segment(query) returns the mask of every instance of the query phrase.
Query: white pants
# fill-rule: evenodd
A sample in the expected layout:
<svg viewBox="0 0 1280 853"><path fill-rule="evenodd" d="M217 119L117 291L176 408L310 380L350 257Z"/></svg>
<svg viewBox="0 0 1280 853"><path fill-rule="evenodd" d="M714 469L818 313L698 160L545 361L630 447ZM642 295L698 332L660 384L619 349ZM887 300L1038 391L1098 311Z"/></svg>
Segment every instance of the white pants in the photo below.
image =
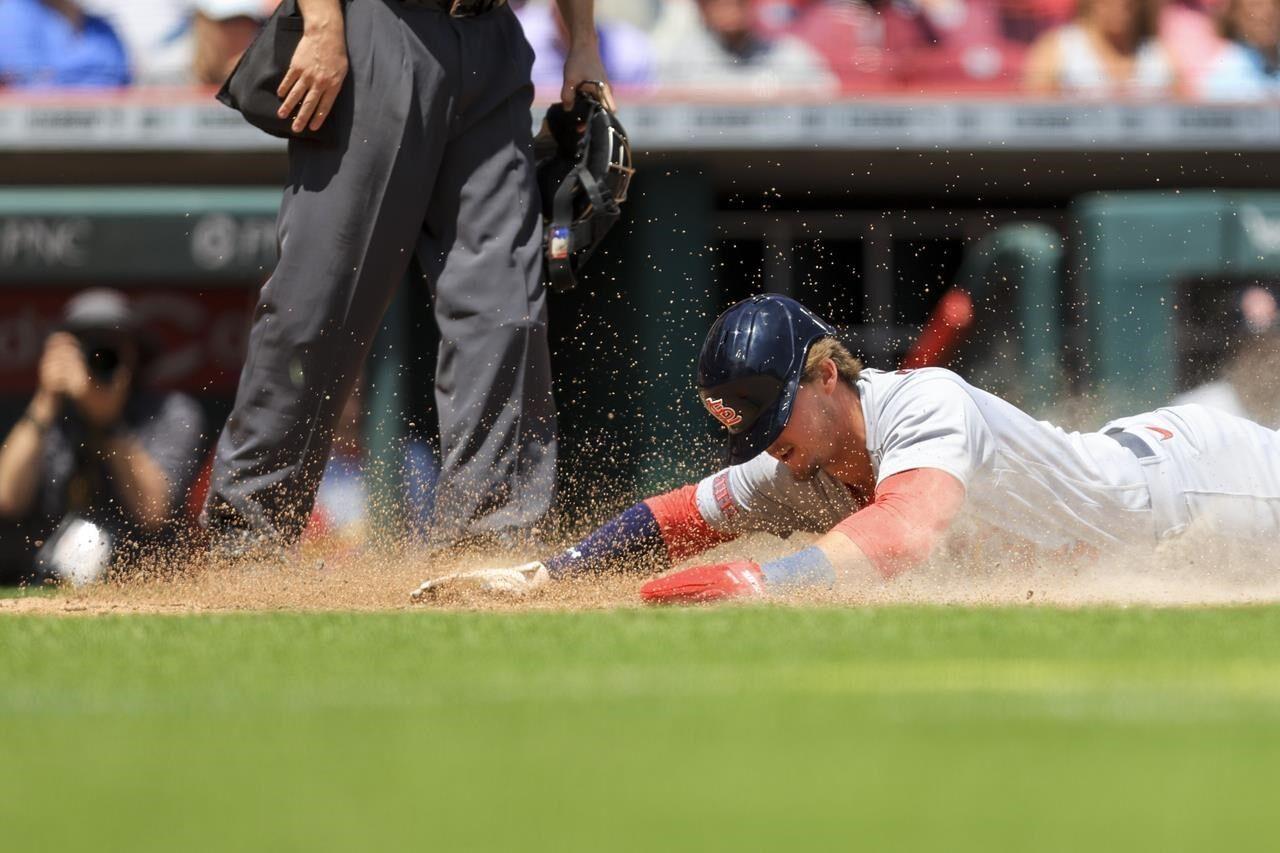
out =
<svg viewBox="0 0 1280 853"><path fill-rule="evenodd" d="M1155 454L1139 460L1150 489L1157 538L1175 536L1190 527L1227 538L1280 540L1280 432L1270 430L1253 422L1200 405L1170 407L1110 422L1102 430L1121 429L1140 437Z"/></svg>

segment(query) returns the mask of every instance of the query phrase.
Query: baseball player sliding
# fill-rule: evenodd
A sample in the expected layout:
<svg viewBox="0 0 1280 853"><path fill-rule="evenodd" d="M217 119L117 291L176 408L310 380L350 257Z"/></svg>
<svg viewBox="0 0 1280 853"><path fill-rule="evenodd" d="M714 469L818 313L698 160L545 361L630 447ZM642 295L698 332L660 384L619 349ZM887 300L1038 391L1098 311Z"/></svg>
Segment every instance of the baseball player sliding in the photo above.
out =
<svg viewBox="0 0 1280 853"><path fill-rule="evenodd" d="M729 431L730 466L697 483L637 503L561 554L525 566L465 572L425 582L412 596L421 601L455 585L518 595L570 575L655 563L663 569L749 531L822 533L813 545L765 564L744 560L688 568L645 584L641 595L650 602L706 601L815 587L855 593L926 560L944 534L961 520L1018 553L1080 557L1176 536L1192 525L1232 539L1280 539L1280 435L1253 422L1196 405L1171 407L1112 421L1096 433L1067 432L971 385L947 369L929 368L891 372L866 369L836 340L834 328L792 299L764 294L729 307L713 324L700 355L697 382L704 405Z"/></svg>

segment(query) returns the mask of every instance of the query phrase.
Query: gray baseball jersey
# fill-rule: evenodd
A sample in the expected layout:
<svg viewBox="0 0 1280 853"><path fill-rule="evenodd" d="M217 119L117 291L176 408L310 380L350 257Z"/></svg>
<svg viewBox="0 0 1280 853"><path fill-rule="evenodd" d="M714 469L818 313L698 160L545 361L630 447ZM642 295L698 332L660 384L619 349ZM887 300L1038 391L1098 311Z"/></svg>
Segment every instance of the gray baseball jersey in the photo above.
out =
<svg viewBox="0 0 1280 853"><path fill-rule="evenodd" d="M1198 521L1234 536L1261 538L1280 536L1280 434L1245 420L1197 406L1173 407L1113 421L1097 432L1072 432L1034 418L1007 402L971 385L949 370L933 368L898 372L864 371L857 385L866 425L867 447L878 482L910 469L933 468L952 474L967 490L961 520L1002 532L1016 542L1050 552L1098 551L1126 543L1150 543ZM708 477L697 486L698 509L713 529L736 534L754 529L783 534L796 530L824 532L858 508L847 488L825 473L800 481L785 466L766 454ZM1107 433L1110 429L1131 433L1139 443L1128 447Z"/></svg>

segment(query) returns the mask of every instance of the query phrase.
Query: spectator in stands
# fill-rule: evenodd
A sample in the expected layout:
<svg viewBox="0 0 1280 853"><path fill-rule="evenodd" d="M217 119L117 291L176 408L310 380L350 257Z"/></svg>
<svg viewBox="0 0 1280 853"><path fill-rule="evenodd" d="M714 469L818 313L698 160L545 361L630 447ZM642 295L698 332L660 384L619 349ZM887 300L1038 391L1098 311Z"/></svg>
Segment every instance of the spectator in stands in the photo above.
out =
<svg viewBox="0 0 1280 853"><path fill-rule="evenodd" d="M595 0L595 16L613 21L623 21L647 33L651 31L662 13L663 6L667 0Z"/></svg>
<svg viewBox="0 0 1280 853"><path fill-rule="evenodd" d="M1070 21L1074 15L1076 4L1075 0L998 0L1000 12L1002 34L1009 40L1025 47L1029 46L1047 32Z"/></svg>
<svg viewBox="0 0 1280 853"><path fill-rule="evenodd" d="M691 0L673 0L666 25L661 21L654 37L658 82L687 88L706 87L733 87L758 97L800 89L828 91L836 87L836 79L820 55L800 39L787 35L771 38L758 34L751 0L696 0L697 16L689 15L679 6L688 4Z"/></svg>
<svg viewBox="0 0 1280 853"><path fill-rule="evenodd" d="M1220 33L1229 42L1210 64L1200 88L1200 94L1206 99L1224 101L1259 100L1280 97L1280 0L1228 0L1220 19Z"/></svg>
<svg viewBox="0 0 1280 853"><path fill-rule="evenodd" d="M1208 66L1225 45L1216 28L1213 17L1205 12L1197 0L1165 0L1160 11L1158 36L1160 43L1167 47L1166 56L1172 63L1180 92L1191 93L1197 92Z"/></svg>
<svg viewBox="0 0 1280 853"><path fill-rule="evenodd" d="M48 337L39 366L35 395L0 447L0 570L10 580L48 575L89 581L104 570L111 557L171 541L177 529L182 499L199 462L204 417L195 402L182 394L148 394L139 380L149 361L144 329L125 296L111 290L89 290L69 301L59 329ZM82 538L84 530L112 545L93 555L80 555L94 566L67 562L67 542Z"/></svg>
<svg viewBox="0 0 1280 853"><path fill-rule="evenodd" d="M1070 94L1097 97L1164 95L1175 91L1178 81L1173 62L1158 38L1159 0L1080 0L1074 20L1042 36L1033 46L1027 60L1025 82L1030 91L1043 94Z"/></svg>
<svg viewBox="0 0 1280 853"><path fill-rule="evenodd" d="M535 52L532 80L536 86L559 87L563 81L563 68L569 41L567 27L555 2L536 1L514 4L526 37ZM653 55L648 35L634 25L620 21L603 20L597 12L596 25L601 57L612 85L639 85L651 82L653 71Z"/></svg>
<svg viewBox="0 0 1280 853"><path fill-rule="evenodd" d="M1016 85L1023 49L1003 38L997 0L781 0L757 0L756 7L761 29L767 34L786 33L801 39L818 51L846 88L859 89L921 84L934 88Z"/></svg>
<svg viewBox="0 0 1280 853"><path fill-rule="evenodd" d="M222 82L257 32L261 22L279 0L79 0L92 12L111 22L128 46L135 82L146 85L218 85Z"/></svg>
<svg viewBox="0 0 1280 853"><path fill-rule="evenodd" d="M755 7L758 29L765 38L795 37L814 49L846 88L879 88L895 81L901 56L890 50L894 27L887 25L881 10L862 0L757 0Z"/></svg>
<svg viewBox="0 0 1280 853"><path fill-rule="evenodd" d="M0 0L0 86L35 87L106 87L123 86L130 82L129 68L124 47L110 24L102 18L87 13L74 0Z"/></svg>
<svg viewBox="0 0 1280 853"><path fill-rule="evenodd" d="M193 51L191 73L195 83L207 85L221 85L234 68L240 57L255 37L263 20L263 0L198 0L192 20L192 33Z"/></svg>

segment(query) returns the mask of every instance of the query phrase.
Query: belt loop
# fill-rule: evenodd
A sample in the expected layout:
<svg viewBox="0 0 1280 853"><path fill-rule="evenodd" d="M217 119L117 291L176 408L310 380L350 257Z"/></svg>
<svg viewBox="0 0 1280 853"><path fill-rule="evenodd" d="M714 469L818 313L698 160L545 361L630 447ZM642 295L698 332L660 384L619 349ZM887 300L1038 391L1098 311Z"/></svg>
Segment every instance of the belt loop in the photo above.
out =
<svg viewBox="0 0 1280 853"><path fill-rule="evenodd" d="M1105 430L1104 435L1115 441L1134 455L1140 466L1140 470L1147 485L1155 535L1157 540L1168 538L1182 532L1188 526L1190 517L1175 468L1164 445L1157 448L1139 436L1120 427Z"/></svg>
<svg viewBox="0 0 1280 853"><path fill-rule="evenodd" d="M1158 540L1169 538L1183 532L1189 524L1189 515L1172 462L1165 453L1139 459L1140 469L1148 487L1155 534Z"/></svg>
<svg viewBox="0 0 1280 853"><path fill-rule="evenodd" d="M1122 429L1116 428L1106 431L1104 434L1130 451L1136 457L1141 460L1156 455L1147 443L1137 436Z"/></svg>

